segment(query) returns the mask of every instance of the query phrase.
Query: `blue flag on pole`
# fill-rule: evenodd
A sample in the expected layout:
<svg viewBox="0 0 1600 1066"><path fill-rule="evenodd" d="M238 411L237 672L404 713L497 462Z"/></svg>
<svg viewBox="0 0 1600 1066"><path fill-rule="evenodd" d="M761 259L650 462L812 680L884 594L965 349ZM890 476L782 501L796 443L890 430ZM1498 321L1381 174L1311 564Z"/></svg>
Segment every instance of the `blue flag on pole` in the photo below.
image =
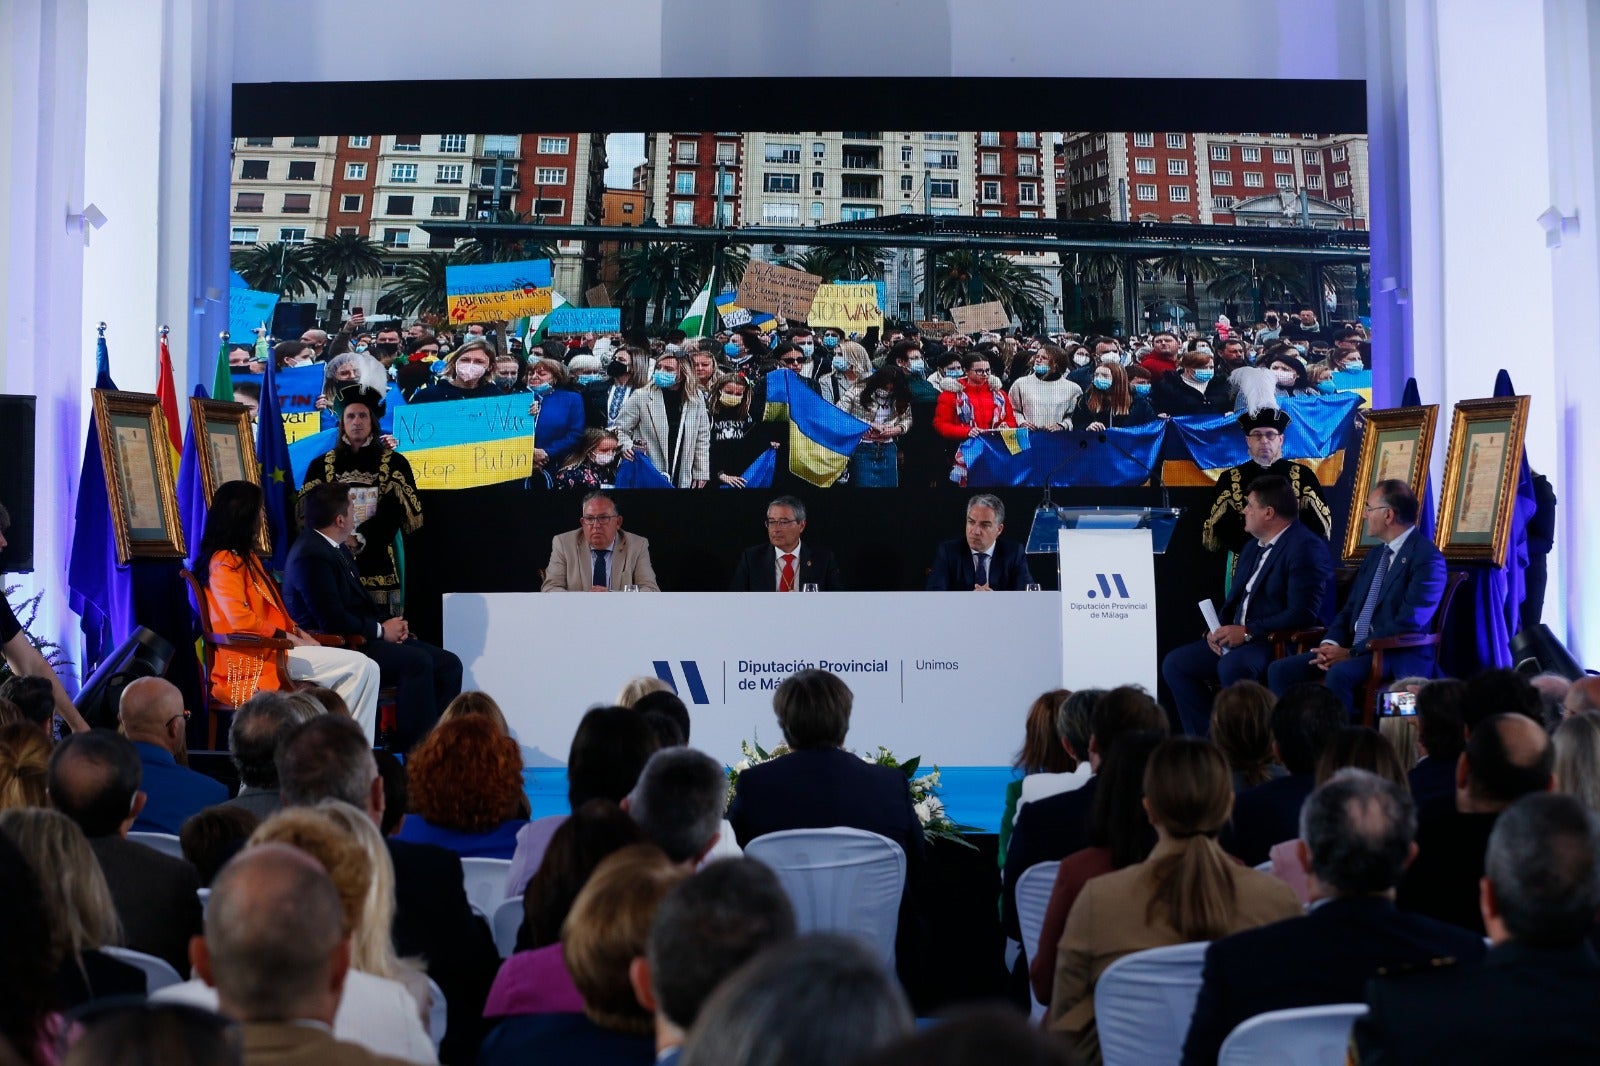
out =
<svg viewBox="0 0 1600 1066"><path fill-rule="evenodd" d="M663 474L643 452L635 452L633 459L623 459L618 467L615 488L620 489L670 489L676 486Z"/></svg>
<svg viewBox="0 0 1600 1066"><path fill-rule="evenodd" d="M73 536L68 565L69 608L79 616L84 642L81 676L85 676L134 630L132 575L127 567L118 565L109 494L105 480L98 428L91 413L76 499ZM103 334L97 341L96 389L115 390L110 374L108 348Z"/></svg>
<svg viewBox="0 0 1600 1066"><path fill-rule="evenodd" d="M1418 532L1427 540L1433 540L1436 526L1436 509L1430 471L1425 471L1423 480L1424 488L1423 496L1419 501L1419 515L1417 525ZM1404 388L1400 407L1417 407L1422 406L1419 387L1414 377L1408 379Z"/></svg>
<svg viewBox="0 0 1600 1066"><path fill-rule="evenodd" d="M294 533L294 508L296 489L289 451L279 406L274 365L275 360L269 359L266 365L258 415L258 431L257 448L266 517L271 544L270 570L282 572Z"/></svg>
<svg viewBox="0 0 1600 1066"><path fill-rule="evenodd" d="M204 481L200 468L199 446L204 426L197 426L191 414L188 432L185 436L179 464L177 483L178 502L182 524L187 538L186 551L186 565L192 568L196 559L208 510L208 503L204 490ZM193 398L208 399L208 393L203 385L195 385Z"/></svg>

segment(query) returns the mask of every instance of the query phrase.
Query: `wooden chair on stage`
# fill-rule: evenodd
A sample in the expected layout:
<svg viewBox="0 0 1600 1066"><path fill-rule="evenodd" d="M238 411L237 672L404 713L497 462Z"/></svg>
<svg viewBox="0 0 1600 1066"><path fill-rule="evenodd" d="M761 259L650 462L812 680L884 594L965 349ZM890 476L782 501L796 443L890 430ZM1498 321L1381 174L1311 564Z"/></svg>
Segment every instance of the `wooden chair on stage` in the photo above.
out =
<svg viewBox="0 0 1600 1066"><path fill-rule="evenodd" d="M203 683L202 688L206 717L207 749L212 751L227 750L217 746L219 718L224 715L231 717L239 708L214 698L210 681L211 672L217 647L249 648L253 650L269 649L275 652L270 664L277 678L279 690L289 692L308 686L289 677L286 652L293 646L290 641L251 634L218 633L214 630L205 593L195 574L186 568L179 572L188 585L201 630ZM361 636L344 637L312 633L313 638L322 646L356 649L366 643Z"/></svg>
<svg viewBox="0 0 1600 1066"><path fill-rule="evenodd" d="M1357 705L1360 709L1362 726L1375 728L1376 714L1375 699L1383 683L1386 652L1403 649L1440 646L1452 602L1458 590L1467 581L1468 573L1452 570L1447 577L1447 583L1427 632L1371 639L1368 644L1371 655L1369 675L1358 691ZM1287 642L1295 645L1301 653L1312 650L1326 633L1326 627L1314 627L1287 634Z"/></svg>

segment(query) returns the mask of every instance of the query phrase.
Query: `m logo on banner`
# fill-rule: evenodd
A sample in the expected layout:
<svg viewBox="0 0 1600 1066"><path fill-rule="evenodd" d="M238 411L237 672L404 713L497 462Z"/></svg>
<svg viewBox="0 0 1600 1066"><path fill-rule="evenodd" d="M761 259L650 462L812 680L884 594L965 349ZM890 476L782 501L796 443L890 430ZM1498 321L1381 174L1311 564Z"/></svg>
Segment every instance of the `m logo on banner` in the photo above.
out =
<svg viewBox="0 0 1600 1066"><path fill-rule="evenodd" d="M1111 580L1115 585L1117 598L1128 599L1132 598L1125 585L1123 575L1119 573L1109 575ZM1107 579L1107 575L1098 572L1095 576L1099 585L1099 595L1106 598L1112 598L1112 589ZM1096 599L1097 593L1093 588L1086 591L1087 598Z"/></svg>
<svg viewBox="0 0 1600 1066"><path fill-rule="evenodd" d="M661 680L665 682L681 695L685 686L694 705L709 705L710 701L703 682L697 662L690 660L679 661L683 674L685 685L680 686L673 674L671 661L657 660L652 662L655 674Z"/></svg>

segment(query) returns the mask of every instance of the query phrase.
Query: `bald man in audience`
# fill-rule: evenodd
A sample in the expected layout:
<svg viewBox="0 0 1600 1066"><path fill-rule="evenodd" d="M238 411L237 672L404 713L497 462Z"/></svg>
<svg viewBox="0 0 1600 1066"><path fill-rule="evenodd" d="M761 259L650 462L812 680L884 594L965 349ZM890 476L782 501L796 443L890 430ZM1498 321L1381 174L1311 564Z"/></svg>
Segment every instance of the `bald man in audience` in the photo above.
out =
<svg viewBox="0 0 1600 1066"><path fill-rule="evenodd" d="M1564 718L1589 710L1600 710L1600 676L1587 676L1572 683L1564 699L1563 710Z"/></svg>
<svg viewBox="0 0 1600 1066"><path fill-rule="evenodd" d="M189 945L194 972L217 990L221 1012L242 1022L244 1066L386 1066L403 1062L333 1038L331 1029L350 964L351 940L344 934L341 901L330 877L309 854L287 845L267 844L250 849L230 862L215 879L203 935Z"/></svg>
<svg viewBox="0 0 1600 1066"><path fill-rule="evenodd" d="M118 708L123 733L135 744L143 770L142 785L148 801L133 826L134 831L178 834L186 818L206 807L227 801L228 791L221 783L187 768L186 729L189 716L179 689L161 677L143 677L134 681L124 689Z"/></svg>
<svg viewBox="0 0 1600 1066"><path fill-rule="evenodd" d="M1416 841L1419 854L1400 882L1397 901L1402 910L1416 912L1484 934L1484 927L1479 902L1479 885L1484 873L1484 858L1490 835L1501 813L1524 795L1550 790L1553 782L1553 749L1549 736L1538 722L1521 713L1493 715L1483 720L1473 731L1457 764L1454 800L1439 800L1421 813Z"/></svg>

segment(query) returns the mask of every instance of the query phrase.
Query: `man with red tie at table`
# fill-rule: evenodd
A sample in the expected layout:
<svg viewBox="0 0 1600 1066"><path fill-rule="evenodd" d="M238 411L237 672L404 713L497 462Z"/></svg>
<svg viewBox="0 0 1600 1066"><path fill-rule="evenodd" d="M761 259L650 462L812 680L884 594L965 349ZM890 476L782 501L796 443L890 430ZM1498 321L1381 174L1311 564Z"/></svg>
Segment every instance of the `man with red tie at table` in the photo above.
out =
<svg viewBox="0 0 1600 1066"><path fill-rule="evenodd" d="M938 547L925 586L929 590L987 591L1004 590L1025 591L1032 580L1024 549L1020 544L999 539L1004 527L1005 511L1004 502L994 495L980 494L969 499L966 510L965 536L942 542Z"/></svg>
<svg viewBox="0 0 1600 1066"><path fill-rule="evenodd" d="M839 570L831 552L819 546L801 542L806 526L806 511L803 503L793 496L780 496L772 501L767 508L765 524L769 543L748 548L741 554L731 586L731 591L796 592L814 586L821 591L837 591L843 588Z"/></svg>
<svg viewBox="0 0 1600 1066"><path fill-rule="evenodd" d="M1364 559L1345 604L1315 651L1274 662L1268 672L1268 685L1279 695L1297 683L1322 679L1354 714L1361 711L1354 706L1355 692L1369 675L1372 654L1367 645L1375 638L1426 633L1439 606L1447 580L1445 559L1432 541L1417 531L1418 501L1407 483L1393 479L1379 482L1368 495L1364 511L1365 533L1379 541ZM1435 669L1435 646L1390 650L1384 657L1385 681L1398 677L1432 677Z"/></svg>
<svg viewBox="0 0 1600 1066"><path fill-rule="evenodd" d="M1241 552L1231 591L1218 614L1220 625L1201 640L1172 649L1162 661L1161 672L1169 687L1185 734L1204 737L1209 731L1213 684L1226 686L1240 680L1261 680L1266 676L1274 651L1267 638L1272 631L1301 629L1323 623L1334 569L1327 541L1300 521L1298 502L1288 479L1266 474L1253 480L1242 512L1249 539Z"/></svg>

